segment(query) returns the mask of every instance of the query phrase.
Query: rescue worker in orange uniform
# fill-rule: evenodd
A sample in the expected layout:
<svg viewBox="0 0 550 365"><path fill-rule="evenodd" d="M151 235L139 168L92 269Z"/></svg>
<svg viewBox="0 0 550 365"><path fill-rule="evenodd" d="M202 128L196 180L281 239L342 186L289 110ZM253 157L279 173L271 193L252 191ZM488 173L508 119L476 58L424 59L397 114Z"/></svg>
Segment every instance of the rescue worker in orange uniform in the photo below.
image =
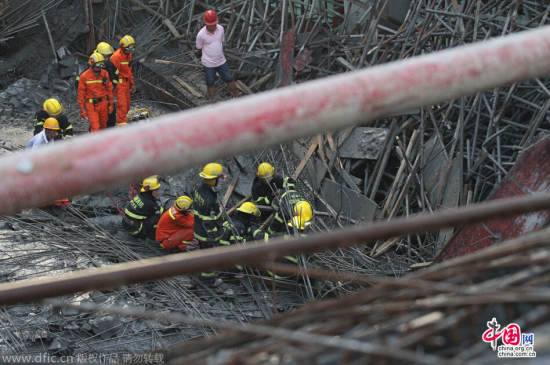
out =
<svg viewBox="0 0 550 365"><path fill-rule="evenodd" d="M135 47L134 39L131 36L127 35L120 40L120 48L111 56L110 60L119 71L119 79L115 91L115 95L117 99L116 105L117 113L117 126L123 126L127 125L127 114L130 108L130 93L135 93L136 89L134 83L131 66L132 56L131 52Z"/></svg>
<svg viewBox="0 0 550 365"><path fill-rule="evenodd" d="M194 215L190 212L190 208L193 202L191 198L187 196L180 196L175 202L174 206L165 212L160 219L157 226L156 235L156 239L164 249L169 250L176 248L181 251L185 251L187 247L194 239Z"/></svg>
<svg viewBox="0 0 550 365"><path fill-rule="evenodd" d="M91 127L90 132L95 132L107 127L108 114L113 112L113 103L112 84L109 78L108 72L104 69L105 65L104 57L99 52L94 52L89 59L90 68L83 73L80 77L78 91L78 103L80 107L80 117L88 120Z"/></svg>
<svg viewBox="0 0 550 365"><path fill-rule="evenodd" d="M106 62L105 69L108 72L110 80L113 85L115 89L118 82L119 76L119 71L110 60L110 58L113 54L114 50L112 46L105 42L100 42L96 48L96 52L102 54ZM116 107L114 111L109 113L109 120L108 118L107 128L115 127L117 120L116 111ZM115 92L113 89L113 95ZM113 101L113 106L115 106Z"/></svg>

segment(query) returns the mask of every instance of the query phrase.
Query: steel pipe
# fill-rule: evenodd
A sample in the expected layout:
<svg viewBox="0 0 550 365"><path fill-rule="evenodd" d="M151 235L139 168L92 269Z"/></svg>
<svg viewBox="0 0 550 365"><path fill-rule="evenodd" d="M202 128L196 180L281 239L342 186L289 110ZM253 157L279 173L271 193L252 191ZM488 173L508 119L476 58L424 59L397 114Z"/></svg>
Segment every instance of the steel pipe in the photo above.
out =
<svg viewBox="0 0 550 365"><path fill-rule="evenodd" d="M112 288L181 275L195 274L205 270L231 267L237 264L253 266L261 261L268 262L285 255L293 255L318 252L361 244L370 244L382 239L401 236L484 221L491 219L550 209L550 194L538 194L530 196L499 200L466 206L433 214L424 214L409 218L401 218L388 221L380 221L364 225L333 231L327 234L315 235L288 241L280 240L269 243L263 243L223 247L108 266L103 268L80 271L56 278L47 277L0 284L0 305L9 305L18 303L33 302L43 299L98 289Z"/></svg>
<svg viewBox="0 0 550 365"><path fill-rule="evenodd" d="M440 102L491 88L545 75L550 73L550 28L546 26L468 46L456 48L288 87L232 101L163 116L145 124L99 132L27 153L17 153L0 159L0 215L15 212L61 198L100 191L144 178L149 175L177 172L184 168L214 161L222 157L234 155L274 145L328 130L334 130L394 113Z"/></svg>

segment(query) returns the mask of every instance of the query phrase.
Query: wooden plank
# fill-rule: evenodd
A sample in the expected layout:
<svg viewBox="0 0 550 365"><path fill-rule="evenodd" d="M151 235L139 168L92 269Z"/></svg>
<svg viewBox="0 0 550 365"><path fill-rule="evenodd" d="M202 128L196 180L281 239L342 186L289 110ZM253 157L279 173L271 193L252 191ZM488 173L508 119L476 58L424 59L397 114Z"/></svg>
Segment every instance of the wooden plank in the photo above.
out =
<svg viewBox="0 0 550 365"><path fill-rule="evenodd" d="M175 37L181 37L180 33L177 31L173 24L169 19L165 19L164 22L164 23L169 29Z"/></svg>
<svg viewBox="0 0 550 365"><path fill-rule="evenodd" d="M308 151L307 152L291 177L296 180L307 163L314 152L318 145L318 138L316 137L314 141L312 143Z"/></svg>
<svg viewBox="0 0 550 365"><path fill-rule="evenodd" d="M251 84L249 88L252 89L255 87L259 86L266 82L275 75L275 72L271 72L269 73L258 80L252 84Z"/></svg>
<svg viewBox="0 0 550 365"><path fill-rule="evenodd" d="M231 181L229 186L223 198L222 203L224 207L225 207L231 195L232 194L239 179L239 175L235 175Z"/></svg>
<svg viewBox="0 0 550 365"><path fill-rule="evenodd" d="M235 83L238 89L242 92L248 95L250 95L254 93L245 83L240 80L237 80Z"/></svg>
<svg viewBox="0 0 550 365"><path fill-rule="evenodd" d="M178 76L174 75L173 78L181 85L187 90L194 96L198 98L202 98L204 95L200 93L195 89L180 78Z"/></svg>

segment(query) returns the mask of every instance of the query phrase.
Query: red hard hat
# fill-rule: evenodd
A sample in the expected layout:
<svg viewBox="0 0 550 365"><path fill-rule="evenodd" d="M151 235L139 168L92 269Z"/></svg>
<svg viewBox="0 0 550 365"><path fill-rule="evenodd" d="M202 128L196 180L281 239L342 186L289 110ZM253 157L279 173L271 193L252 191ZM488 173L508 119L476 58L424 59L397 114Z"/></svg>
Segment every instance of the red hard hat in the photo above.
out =
<svg viewBox="0 0 550 365"><path fill-rule="evenodd" d="M213 25L217 24L218 18L217 19L217 15L213 10L209 10L204 14L203 19L206 25Z"/></svg>

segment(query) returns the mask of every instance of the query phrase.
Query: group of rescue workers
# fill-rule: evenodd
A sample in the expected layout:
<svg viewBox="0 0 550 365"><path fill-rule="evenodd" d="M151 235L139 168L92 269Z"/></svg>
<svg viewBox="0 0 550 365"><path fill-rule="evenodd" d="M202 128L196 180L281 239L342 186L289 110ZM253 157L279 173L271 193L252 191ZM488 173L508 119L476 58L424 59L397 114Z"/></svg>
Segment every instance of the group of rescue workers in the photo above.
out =
<svg viewBox="0 0 550 365"><path fill-rule="evenodd" d="M296 191L294 179L277 175L269 163L260 164L252 188L252 202L244 202L229 217L218 201L217 193L214 189L225 176L223 167L215 162L206 165L200 175L202 181L195 186L189 196L179 196L172 207L165 212L158 200L161 185L156 175L143 180L142 189L129 203L123 214L122 227L132 237L156 240L164 249L176 252L186 251L190 245L203 249L253 241L267 241L276 237L288 238L292 235L306 235L309 226L313 221L313 208L302 195ZM120 48L116 51L107 42L101 42L89 58L89 68L77 77L78 99L80 117L89 121L91 133L110 127L127 125L127 112L130 108L130 94L136 91L132 71L132 52L135 47L134 39L127 34L120 41ZM196 43L203 65L209 97L215 102L214 80L217 72L235 96L239 96L223 53L224 29L218 23L217 13L209 9L203 16L205 25L198 34ZM32 150L46 144L53 144L55 140L73 138L73 128L64 112L64 108L57 99L47 99L43 105L43 109L36 113L34 135L27 145L27 150ZM267 228L258 223L262 213L258 206L272 206L275 216ZM214 280L216 272L203 272L201 276L205 282ZM295 257L287 256L280 261L294 264L298 262ZM277 278L289 277L269 272ZM237 271L242 271L243 267L237 266Z"/></svg>
<svg viewBox="0 0 550 365"><path fill-rule="evenodd" d="M87 120L90 126L90 132L94 132L110 127L127 125L127 115L130 109L130 94L136 92L132 70L132 53L136 46L133 36L126 35L120 39L119 48L116 52L111 45L105 42L100 42L88 60L89 68L80 75L76 77L77 99L80 110L80 117ZM212 10L207 10L203 16L204 26L197 35L196 47L202 62L205 75L207 90L212 102L216 102L214 84L217 73L237 98L239 95L223 52L223 45L225 36L224 29L218 22L217 14ZM27 145L27 151L49 143L53 144L55 140L73 137L73 127L64 114L64 108L58 100L53 98L45 101L42 109L36 113L34 135Z"/></svg>
<svg viewBox="0 0 550 365"><path fill-rule="evenodd" d="M135 47L134 39L127 34L120 41L120 47L116 52L108 43L102 42L98 44L96 49L89 58L88 63L90 67L77 77L77 98L80 111L80 117L87 120L90 125L90 132L95 132L110 127L127 125L127 115L130 108L130 93L134 93L136 90L132 73L132 51ZM64 113L64 108L57 99L52 98L45 101L42 109L35 114L34 136L27 145L27 150L32 150L49 143L53 144L55 140L73 138L73 127Z"/></svg>
<svg viewBox="0 0 550 365"><path fill-rule="evenodd" d="M305 236L314 218L311 205L295 188L295 181L275 174L275 169L268 163L260 163L252 187L252 202L245 202L236 209L234 213L228 216L218 201L217 193L214 188L218 185L219 180L225 178L224 168L219 163L209 163L199 175L203 179L193 189L189 196L181 196L176 199L174 206L164 212L157 199L159 195L160 184L157 177L150 177L145 179L140 193L133 198L124 212L122 225L128 234L137 238L147 238L157 240L164 249L179 252L187 250L189 245L197 244L200 249L204 249L253 241L266 241L278 237L289 238L294 235ZM266 231L254 218L263 215L258 206L269 205L274 209L274 217ZM200 275L205 282L213 282L216 272L204 272ZM297 264L297 259L292 256L286 256L278 262ZM292 277L269 272L279 279ZM237 266L237 272L243 267Z"/></svg>

